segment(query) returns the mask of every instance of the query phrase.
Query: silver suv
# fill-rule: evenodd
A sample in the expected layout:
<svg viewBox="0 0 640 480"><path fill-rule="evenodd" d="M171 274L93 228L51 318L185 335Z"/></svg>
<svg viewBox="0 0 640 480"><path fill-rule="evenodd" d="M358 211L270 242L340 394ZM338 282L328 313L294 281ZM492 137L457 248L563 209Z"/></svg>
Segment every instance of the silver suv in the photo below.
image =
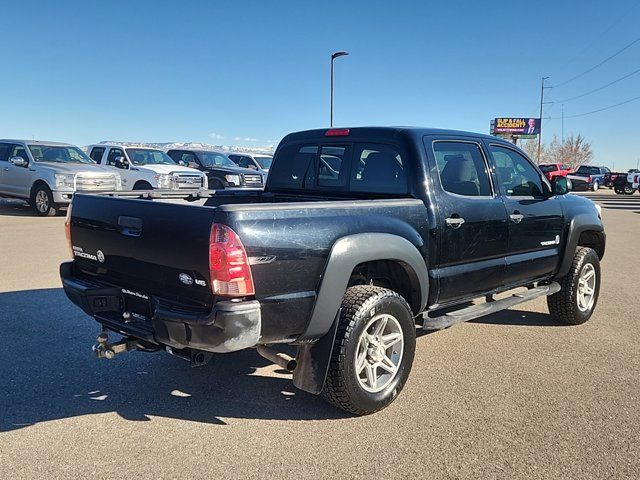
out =
<svg viewBox="0 0 640 480"><path fill-rule="evenodd" d="M84 152L74 145L52 142L20 140L0 140L0 196L24 199L28 201L39 216L55 216L61 207L70 204L74 191L112 191L121 189L121 180L119 175L95 164Z"/></svg>

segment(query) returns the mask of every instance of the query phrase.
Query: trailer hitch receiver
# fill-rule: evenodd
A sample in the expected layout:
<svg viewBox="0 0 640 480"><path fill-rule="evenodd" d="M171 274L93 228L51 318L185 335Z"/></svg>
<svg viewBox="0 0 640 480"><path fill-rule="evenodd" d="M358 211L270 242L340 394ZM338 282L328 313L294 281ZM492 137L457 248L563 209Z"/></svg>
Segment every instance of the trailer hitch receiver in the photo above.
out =
<svg viewBox="0 0 640 480"><path fill-rule="evenodd" d="M124 338L119 341L114 343L110 343L107 333L101 333L97 338L97 342L92 348L97 358L108 359L113 359L118 354L138 349L139 345L138 341Z"/></svg>

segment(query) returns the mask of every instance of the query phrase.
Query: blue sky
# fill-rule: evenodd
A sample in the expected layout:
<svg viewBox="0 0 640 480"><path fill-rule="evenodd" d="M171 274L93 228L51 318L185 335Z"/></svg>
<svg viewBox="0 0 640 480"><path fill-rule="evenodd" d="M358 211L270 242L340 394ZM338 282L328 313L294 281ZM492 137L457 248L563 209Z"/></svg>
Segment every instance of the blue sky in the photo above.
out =
<svg viewBox="0 0 640 480"><path fill-rule="evenodd" d="M5 63L0 81L0 137L20 137L66 141L83 145L106 139L149 142L188 141L256 146L272 143L291 131L328 125L329 54L336 50L350 51L350 56L336 60L335 125L418 125L488 132L490 118L498 116L538 116L541 75L550 76L549 85L558 84L585 71L640 36L638 0L502 2L350 1L191 1L33 2L22 0L3 4L3 35L0 50ZM592 142L597 162L624 169L635 165L640 153L638 129L639 101L596 114L565 120L565 134L580 133ZM557 101L587 92L640 68L640 41L594 71L566 85L547 90L547 100ZM565 103L565 116L591 111L640 95L640 73L597 93ZM554 119L543 122L544 139L561 132L560 104L551 104L546 110Z"/></svg>

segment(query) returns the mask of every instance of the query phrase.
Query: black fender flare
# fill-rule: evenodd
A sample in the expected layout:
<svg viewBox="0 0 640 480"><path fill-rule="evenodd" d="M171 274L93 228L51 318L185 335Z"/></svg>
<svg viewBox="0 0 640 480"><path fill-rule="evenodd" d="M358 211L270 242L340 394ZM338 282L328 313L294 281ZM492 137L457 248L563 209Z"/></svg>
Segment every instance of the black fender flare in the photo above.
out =
<svg viewBox="0 0 640 480"><path fill-rule="evenodd" d="M604 227L602 223L594 221L594 215L585 213L579 214L572 218L569 225L564 250L558 271L555 277L560 278L566 276L570 269L573 259L581 234L586 231L592 231L599 232L603 237L604 243Z"/></svg>
<svg viewBox="0 0 640 480"><path fill-rule="evenodd" d="M307 392L316 394L321 392L325 380L338 323L340 306L352 272L357 265L365 262L379 260L390 260L399 261L412 270L419 283L420 296L418 313L426 308L429 290L427 266L423 257L414 244L399 235L384 233L362 233L342 237L334 243L327 261L315 305L305 332L296 340L303 344L298 349L297 357L298 365L293 376L294 385Z"/></svg>

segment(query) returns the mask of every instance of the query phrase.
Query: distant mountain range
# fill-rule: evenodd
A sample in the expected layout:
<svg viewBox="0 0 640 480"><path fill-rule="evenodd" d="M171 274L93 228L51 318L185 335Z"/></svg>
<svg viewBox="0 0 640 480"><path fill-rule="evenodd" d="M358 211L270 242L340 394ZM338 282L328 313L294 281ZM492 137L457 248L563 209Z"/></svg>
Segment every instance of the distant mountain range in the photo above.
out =
<svg viewBox="0 0 640 480"><path fill-rule="evenodd" d="M228 145L214 145L196 142L170 142L158 143L136 142L125 142L101 141L100 144L105 144L116 143L125 144L131 147L140 146L155 148L166 151L173 149L184 149L207 150L230 151L250 153L263 153L272 154L274 150L274 146L256 147L226 146Z"/></svg>

